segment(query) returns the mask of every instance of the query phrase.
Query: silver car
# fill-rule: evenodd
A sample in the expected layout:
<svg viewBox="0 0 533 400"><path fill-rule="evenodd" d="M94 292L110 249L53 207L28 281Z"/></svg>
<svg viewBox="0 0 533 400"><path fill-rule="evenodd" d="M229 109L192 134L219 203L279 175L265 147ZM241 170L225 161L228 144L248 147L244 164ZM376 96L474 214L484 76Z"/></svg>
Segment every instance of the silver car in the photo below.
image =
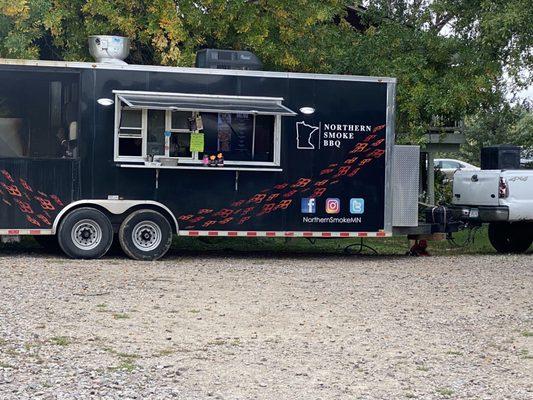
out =
<svg viewBox="0 0 533 400"><path fill-rule="evenodd" d="M449 180L452 180L454 173L458 170L480 170L480 168L478 167L463 161L455 159L434 159L434 167L439 168L442 173L444 173Z"/></svg>

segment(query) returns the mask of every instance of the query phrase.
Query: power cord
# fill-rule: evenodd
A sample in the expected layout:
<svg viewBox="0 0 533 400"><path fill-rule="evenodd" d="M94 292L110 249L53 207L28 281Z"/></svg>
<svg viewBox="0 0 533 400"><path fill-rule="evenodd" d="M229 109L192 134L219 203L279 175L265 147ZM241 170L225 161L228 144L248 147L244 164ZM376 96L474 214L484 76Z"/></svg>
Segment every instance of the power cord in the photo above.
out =
<svg viewBox="0 0 533 400"><path fill-rule="evenodd" d="M448 233L447 238L448 242L454 246L458 248L466 247L467 246L475 243L475 238L477 233L481 227L481 225L476 225L478 226L470 226L466 229L468 229L468 234L465 240L461 243L457 243L454 238L453 239L452 233Z"/></svg>
<svg viewBox="0 0 533 400"><path fill-rule="evenodd" d="M378 251L374 248L370 246L363 243L363 238L360 238L360 242L349 245L344 248L344 252L347 254L352 255L360 255L364 249L367 249L373 252L373 254L378 254ZM359 247L356 251L352 251L352 250L355 246L359 246Z"/></svg>

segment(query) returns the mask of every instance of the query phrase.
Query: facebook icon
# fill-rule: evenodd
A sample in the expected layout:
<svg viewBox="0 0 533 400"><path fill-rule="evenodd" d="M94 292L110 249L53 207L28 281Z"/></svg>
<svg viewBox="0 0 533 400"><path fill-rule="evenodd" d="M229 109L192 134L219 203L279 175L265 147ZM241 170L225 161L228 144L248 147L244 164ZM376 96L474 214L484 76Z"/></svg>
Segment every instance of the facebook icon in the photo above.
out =
<svg viewBox="0 0 533 400"><path fill-rule="evenodd" d="M301 212L310 214L316 212L316 199L314 198L302 198L301 201Z"/></svg>

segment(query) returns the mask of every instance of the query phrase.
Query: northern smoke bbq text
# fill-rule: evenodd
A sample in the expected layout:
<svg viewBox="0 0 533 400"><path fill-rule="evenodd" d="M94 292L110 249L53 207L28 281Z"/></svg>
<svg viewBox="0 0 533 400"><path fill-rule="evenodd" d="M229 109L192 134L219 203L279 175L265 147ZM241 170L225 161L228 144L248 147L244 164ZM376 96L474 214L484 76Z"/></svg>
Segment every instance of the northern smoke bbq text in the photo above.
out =
<svg viewBox="0 0 533 400"><path fill-rule="evenodd" d="M335 147L340 148L343 140L354 140L357 133L369 133L372 131L372 127L370 125L348 124L324 124L324 130L322 134L322 147Z"/></svg>

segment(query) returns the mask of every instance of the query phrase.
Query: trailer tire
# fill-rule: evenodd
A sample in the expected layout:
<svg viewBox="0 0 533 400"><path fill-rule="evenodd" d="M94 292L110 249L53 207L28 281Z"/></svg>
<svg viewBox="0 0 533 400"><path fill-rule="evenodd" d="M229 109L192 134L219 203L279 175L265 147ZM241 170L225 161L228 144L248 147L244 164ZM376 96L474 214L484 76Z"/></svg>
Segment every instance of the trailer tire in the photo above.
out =
<svg viewBox="0 0 533 400"><path fill-rule="evenodd" d="M136 260L153 261L163 257L168 251L171 245L172 239L172 229L168 220L162 214L153 210L143 209L135 211L128 216L122 223L119 230L119 241L124 252L131 258Z"/></svg>
<svg viewBox="0 0 533 400"><path fill-rule="evenodd" d="M531 227L529 224L521 223L493 222L489 224L488 234L490 243L498 253L525 253L531 245L533 241L533 236L531 233Z"/></svg>
<svg viewBox="0 0 533 400"><path fill-rule="evenodd" d="M105 255L108 251L112 244L113 238L113 228L111 223L107 216L102 212L93 208L85 207L71 211L61 222L58 233L58 240L61 248L70 258L89 259L97 259Z"/></svg>

